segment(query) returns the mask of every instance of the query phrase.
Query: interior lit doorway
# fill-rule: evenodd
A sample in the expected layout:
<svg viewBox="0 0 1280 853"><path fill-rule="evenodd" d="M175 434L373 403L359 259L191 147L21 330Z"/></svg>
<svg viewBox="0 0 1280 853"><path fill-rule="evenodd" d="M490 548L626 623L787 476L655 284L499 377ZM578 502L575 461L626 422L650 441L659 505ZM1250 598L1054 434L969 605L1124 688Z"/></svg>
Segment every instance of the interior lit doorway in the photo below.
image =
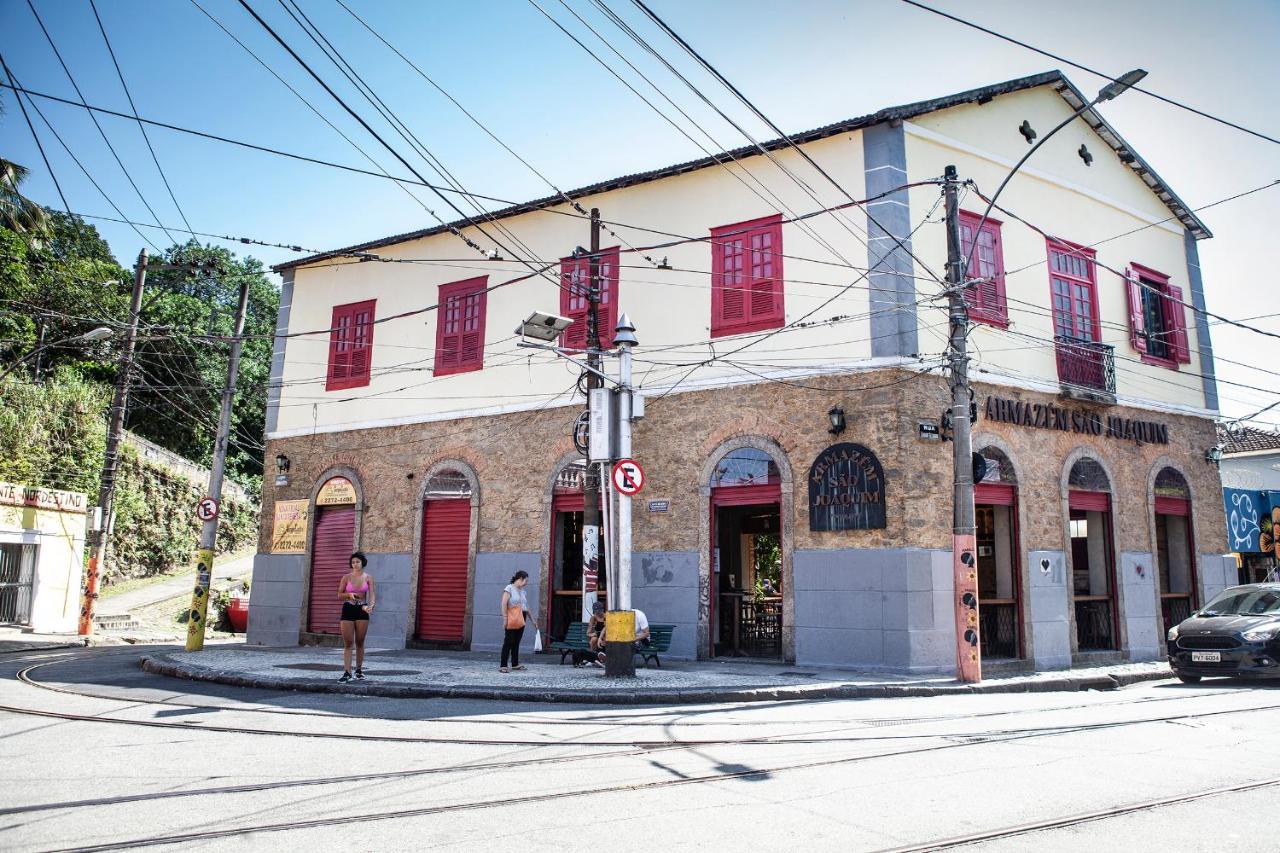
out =
<svg viewBox="0 0 1280 853"><path fill-rule="evenodd" d="M584 587L583 554L584 501L582 486L586 468L580 460L565 466L557 477L552 496L550 566L544 629L552 640L563 640L570 624L582 621ZM607 550L602 524L598 538L599 566L595 598L608 605L606 562Z"/></svg>
<svg viewBox="0 0 1280 853"><path fill-rule="evenodd" d="M1194 537L1192 529L1191 504L1189 487L1181 474L1172 468L1165 467L1158 472L1154 486L1156 557L1159 576L1162 624L1165 632L1189 617L1197 606Z"/></svg>

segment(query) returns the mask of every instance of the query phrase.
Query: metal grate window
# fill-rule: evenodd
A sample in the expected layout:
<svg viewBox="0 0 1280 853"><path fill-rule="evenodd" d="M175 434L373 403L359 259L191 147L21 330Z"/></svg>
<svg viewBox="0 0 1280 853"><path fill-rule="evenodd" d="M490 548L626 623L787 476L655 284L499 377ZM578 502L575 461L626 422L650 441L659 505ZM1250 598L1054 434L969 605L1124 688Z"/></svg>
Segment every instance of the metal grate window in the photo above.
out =
<svg viewBox="0 0 1280 853"><path fill-rule="evenodd" d="M31 607L37 551L37 544L0 544L0 623L19 624L29 624L31 616Z"/></svg>

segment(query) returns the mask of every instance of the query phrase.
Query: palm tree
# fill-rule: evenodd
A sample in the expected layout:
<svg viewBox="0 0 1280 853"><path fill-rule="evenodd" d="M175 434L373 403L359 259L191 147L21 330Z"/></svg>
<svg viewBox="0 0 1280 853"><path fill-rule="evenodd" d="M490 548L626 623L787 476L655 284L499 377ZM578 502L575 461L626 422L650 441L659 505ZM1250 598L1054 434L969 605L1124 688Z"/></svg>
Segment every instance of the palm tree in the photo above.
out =
<svg viewBox="0 0 1280 853"><path fill-rule="evenodd" d="M0 157L0 225L21 234L26 234L33 240L46 229L48 222L47 213L40 205L24 196L18 191L18 187L28 174L27 168Z"/></svg>

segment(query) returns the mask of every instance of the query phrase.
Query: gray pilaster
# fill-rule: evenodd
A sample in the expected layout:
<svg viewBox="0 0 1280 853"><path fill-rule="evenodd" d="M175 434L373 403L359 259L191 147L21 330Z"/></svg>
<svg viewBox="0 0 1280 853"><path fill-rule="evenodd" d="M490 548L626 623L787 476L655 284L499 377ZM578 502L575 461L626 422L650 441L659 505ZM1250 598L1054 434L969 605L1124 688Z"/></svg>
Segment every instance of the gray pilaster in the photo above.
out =
<svg viewBox="0 0 1280 853"><path fill-rule="evenodd" d="M1064 552L1056 550L1030 551L1028 555L1029 601L1031 652L1036 670L1064 669L1072 666L1071 624L1069 615L1070 599L1067 584Z"/></svg>
<svg viewBox="0 0 1280 853"><path fill-rule="evenodd" d="M1236 585L1239 581L1238 572L1234 554L1201 553L1199 557L1197 576L1199 584L1202 605L1207 603L1225 588Z"/></svg>
<svg viewBox="0 0 1280 853"><path fill-rule="evenodd" d="M473 587L473 613L471 650L499 651L503 641L504 625L501 613L501 601L503 589L517 571L524 570L530 575L526 589L531 613L536 624L541 625L544 603L539 587L540 554L521 552L506 553L482 552L476 555L475 572ZM521 645L521 653L531 653L534 635L533 626L528 626ZM549 639L544 637L544 646Z"/></svg>
<svg viewBox="0 0 1280 853"><path fill-rule="evenodd" d="M633 606L643 611L651 624L675 624L670 652L662 657L677 659L695 659L697 647L699 556L695 551L683 552L637 552L633 553L632 598Z"/></svg>
<svg viewBox="0 0 1280 853"><path fill-rule="evenodd" d="M389 649L405 649L408 626L413 569L411 555L404 553L365 553L370 561L367 570L376 582L376 605L370 619L369 631L366 640L366 648Z"/></svg>
<svg viewBox="0 0 1280 853"><path fill-rule="evenodd" d="M250 645L294 646L298 644L301 627L301 609L304 591L303 555L258 553L254 559L246 641Z"/></svg>
<svg viewBox="0 0 1280 853"><path fill-rule="evenodd" d="M282 284L276 330L276 336L273 342L273 352L269 380L265 432L269 434L277 428L286 347L288 338L282 336L288 333L294 286L294 270L290 269L282 273Z"/></svg>
<svg viewBox="0 0 1280 853"><path fill-rule="evenodd" d="M1184 241L1192 303L1195 307L1195 320L1198 343L1200 369L1205 401L1205 408L1216 411L1219 407L1212 347L1208 319L1205 313L1206 305L1201 270L1198 255L1197 242L1190 231L1184 231Z"/></svg>
<svg viewBox="0 0 1280 853"><path fill-rule="evenodd" d="M1155 561L1151 552L1120 552L1120 582L1123 612L1121 616L1126 628L1126 647L1130 660L1155 660L1164 656L1161 615L1156 605L1155 574Z"/></svg>
<svg viewBox="0 0 1280 853"><path fill-rule="evenodd" d="M913 260L903 246L910 247L911 219L907 190L902 190L868 203L868 259L871 311L872 355L876 357L910 356L918 353L916 300ZM865 184L868 197L874 197L908 182L904 131L901 124L882 123L863 130Z"/></svg>

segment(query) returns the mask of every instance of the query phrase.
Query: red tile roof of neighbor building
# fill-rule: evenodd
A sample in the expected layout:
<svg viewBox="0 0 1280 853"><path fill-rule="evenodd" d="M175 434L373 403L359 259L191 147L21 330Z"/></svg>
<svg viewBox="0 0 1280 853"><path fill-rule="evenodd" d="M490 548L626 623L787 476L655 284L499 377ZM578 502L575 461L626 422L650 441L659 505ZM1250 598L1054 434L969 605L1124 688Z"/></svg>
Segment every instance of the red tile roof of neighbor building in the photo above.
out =
<svg viewBox="0 0 1280 853"><path fill-rule="evenodd" d="M1263 451L1280 451L1280 432L1275 432L1239 425L1229 430L1219 424L1218 428L1218 439L1222 443L1224 455L1240 453Z"/></svg>
<svg viewBox="0 0 1280 853"><path fill-rule="evenodd" d="M934 99L886 108L875 113L842 121L759 144L764 150L775 150L889 122L899 122L930 113L971 103L984 104L996 97L1050 84L1074 111L1091 101L1059 71L1054 70ZM1157 196L1196 240L1211 237L1209 229L1117 132L1092 108L1081 116L1091 127ZM274 265L272 270L281 272L331 258L349 256L470 226L475 223L504 218L526 212L566 204L563 196L556 194L469 218L387 237ZM711 156L653 170L627 175L566 191L566 195L576 199L694 171L719 164L726 158L741 159L762 153L753 144Z"/></svg>

